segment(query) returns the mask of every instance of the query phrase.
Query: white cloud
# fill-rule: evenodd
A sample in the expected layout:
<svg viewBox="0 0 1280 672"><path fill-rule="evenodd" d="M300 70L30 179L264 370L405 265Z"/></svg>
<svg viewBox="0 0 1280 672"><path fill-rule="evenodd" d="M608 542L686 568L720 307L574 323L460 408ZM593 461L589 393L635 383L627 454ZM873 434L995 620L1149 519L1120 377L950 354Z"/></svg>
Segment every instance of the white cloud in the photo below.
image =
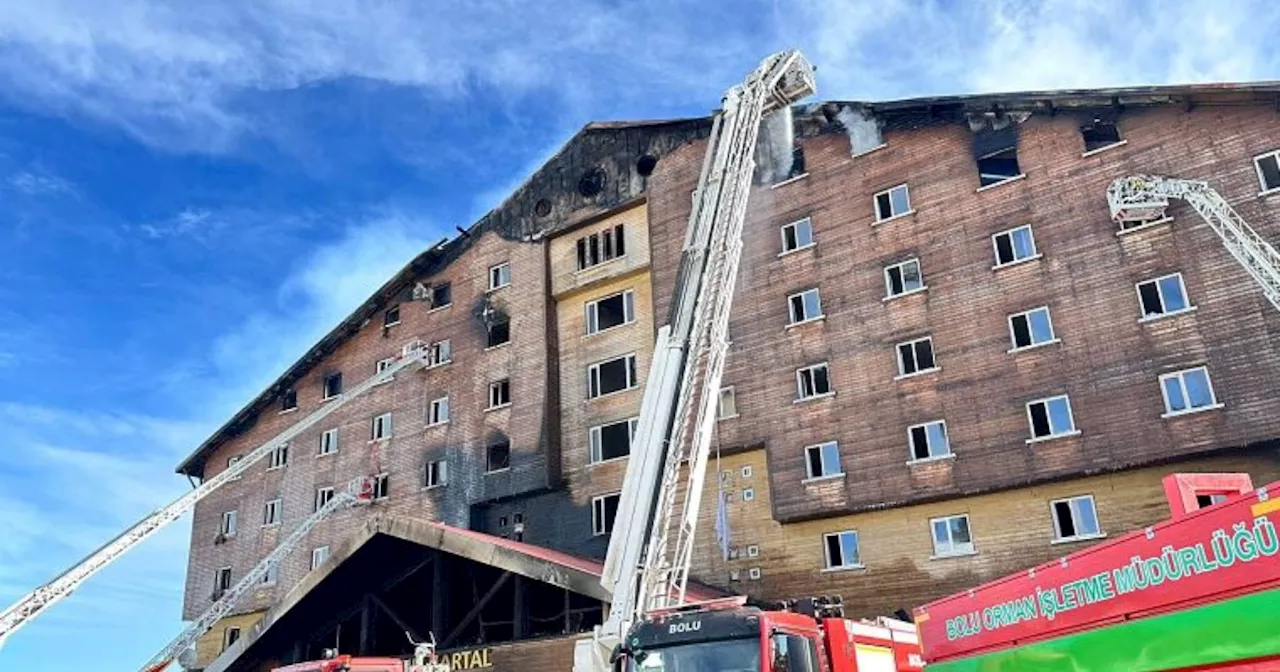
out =
<svg viewBox="0 0 1280 672"><path fill-rule="evenodd" d="M75 195L76 191L72 185L62 178L51 174L27 171L20 171L10 175L5 182L13 189L28 196L65 195Z"/></svg>

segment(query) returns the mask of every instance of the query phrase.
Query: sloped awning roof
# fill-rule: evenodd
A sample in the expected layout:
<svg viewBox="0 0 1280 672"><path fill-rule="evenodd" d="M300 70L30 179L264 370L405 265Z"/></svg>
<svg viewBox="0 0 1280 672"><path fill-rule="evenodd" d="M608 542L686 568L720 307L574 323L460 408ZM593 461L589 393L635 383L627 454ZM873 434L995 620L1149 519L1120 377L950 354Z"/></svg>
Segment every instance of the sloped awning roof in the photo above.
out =
<svg viewBox="0 0 1280 672"><path fill-rule="evenodd" d="M307 596L324 583L347 561L380 537L388 537L424 548L443 552L606 602L612 597L600 583L603 567L602 563L551 549L434 522L391 516L379 516L370 519L350 538L334 550L323 565L310 573L255 625L206 668L206 672L224 672L232 667L241 656L271 631L272 627L291 614ZM692 602L725 597L724 593L706 587L690 585L688 597Z"/></svg>

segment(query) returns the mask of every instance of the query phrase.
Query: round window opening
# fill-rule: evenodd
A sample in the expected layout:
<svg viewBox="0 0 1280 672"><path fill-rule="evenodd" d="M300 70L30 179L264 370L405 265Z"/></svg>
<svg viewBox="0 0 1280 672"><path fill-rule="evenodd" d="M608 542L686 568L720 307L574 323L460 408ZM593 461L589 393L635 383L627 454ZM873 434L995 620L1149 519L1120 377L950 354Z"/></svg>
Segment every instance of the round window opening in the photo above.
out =
<svg viewBox="0 0 1280 672"><path fill-rule="evenodd" d="M657 157L646 154L639 157L636 164L637 172L642 176L646 177L652 174L658 161Z"/></svg>
<svg viewBox="0 0 1280 672"><path fill-rule="evenodd" d="M546 217L552 212L552 203L547 199L544 198L539 200L535 203L534 210L537 217Z"/></svg>
<svg viewBox="0 0 1280 672"><path fill-rule="evenodd" d="M578 185L578 190L581 195L585 197L592 197L602 192L605 186L606 176L603 170L599 168L595 168L585 173L581 178Z"/></svg>

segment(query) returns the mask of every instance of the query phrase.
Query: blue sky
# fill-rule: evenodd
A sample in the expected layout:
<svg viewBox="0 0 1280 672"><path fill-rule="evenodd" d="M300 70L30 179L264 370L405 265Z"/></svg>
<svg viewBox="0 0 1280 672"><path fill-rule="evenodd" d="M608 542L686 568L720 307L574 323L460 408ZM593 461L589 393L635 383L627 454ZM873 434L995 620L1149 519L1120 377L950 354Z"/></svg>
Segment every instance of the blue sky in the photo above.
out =
<svg viewBox="0 0 1280 672"><path fill-rule="evenodd" d="M709 3L592 1L230 0L207 2L144 0L11 0L0 4L0 604L7 605L188 486L171 470L186 453L424 246L477 219L587 121L700 115L718 103L720 94L772 50L798 46L816 63L822 98L868 99L1020 89L1280 79L1280 4L1262 1L1108 3L978 0L970 2L818 1ZM0 655L5 670L134 670L177 632L189 526L185 521L154 538L10 640Z"/></svg>

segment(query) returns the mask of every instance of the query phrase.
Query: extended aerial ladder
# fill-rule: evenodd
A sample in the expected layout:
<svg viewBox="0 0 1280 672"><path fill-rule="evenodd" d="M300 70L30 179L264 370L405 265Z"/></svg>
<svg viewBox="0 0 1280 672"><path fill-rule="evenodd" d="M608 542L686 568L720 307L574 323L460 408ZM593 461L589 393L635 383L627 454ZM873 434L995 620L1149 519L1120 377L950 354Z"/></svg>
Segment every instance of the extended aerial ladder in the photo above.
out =
<svg viewBox="0 0 1280 672"><path fill-rule="evenodd" d="M632 626L650 611L684 603L705 472L709 456L725 356L730 309L737 276L746 206L753 180L755 152L762 118L769 112L789 113L789 105L815 91L813 66L796 50L770 55L742 84L730 88L714 121L687 230L667 324L658 331L637 428L601 582L613 594L609 616L590 639L579 641L575 650L574 672L597 672L610 669L610 654ZM680 491L682 464L687 470L685 489ZM678 517L675 508L681 493L684 499Z"/></svg>
<svg viewBox="0 0 1280 672"><path fill-rule="evenodd" d="M1117 179L1108 187L1107 196L1112 218L1118 222L1150 221L1163 216L1171 198L1183 200L1196 210L1220 238L1228 251L1259 285L1272 305L1280 310L1280 253L1257 233L1231 206L1224 198L1205 181L1190 180L1148 175L1137 175Z"/></svg>
<svg viewBox="0 0 1280 672"><path fill-rule="evenodd" d="M353 506L368 504L373 501L373 480L370 476L353 479L345 491L335 494L295 528L261 561L225 592L204 612L141 668L142 672L159 672L190 647L194 646L197 640L232 610L241 598L248 593L301 542L312 529L334 512Z"/></svg>
<svg viewBox="0 0 1280 672"><path fill-rule="evenodd" d="M429 353L426 347L416 343L405 347L400 358L388 367L332 399L288 429L260 445L217 475L207 480L167 505L155 511L54 579L33 591L0 613L0 645L17 630L69 595L88 579L161 529L183 516L200 501L226 484L236 479L279 446L290 441L351 401L377 386L391 380L404 369L425 366Z"/></svg>

